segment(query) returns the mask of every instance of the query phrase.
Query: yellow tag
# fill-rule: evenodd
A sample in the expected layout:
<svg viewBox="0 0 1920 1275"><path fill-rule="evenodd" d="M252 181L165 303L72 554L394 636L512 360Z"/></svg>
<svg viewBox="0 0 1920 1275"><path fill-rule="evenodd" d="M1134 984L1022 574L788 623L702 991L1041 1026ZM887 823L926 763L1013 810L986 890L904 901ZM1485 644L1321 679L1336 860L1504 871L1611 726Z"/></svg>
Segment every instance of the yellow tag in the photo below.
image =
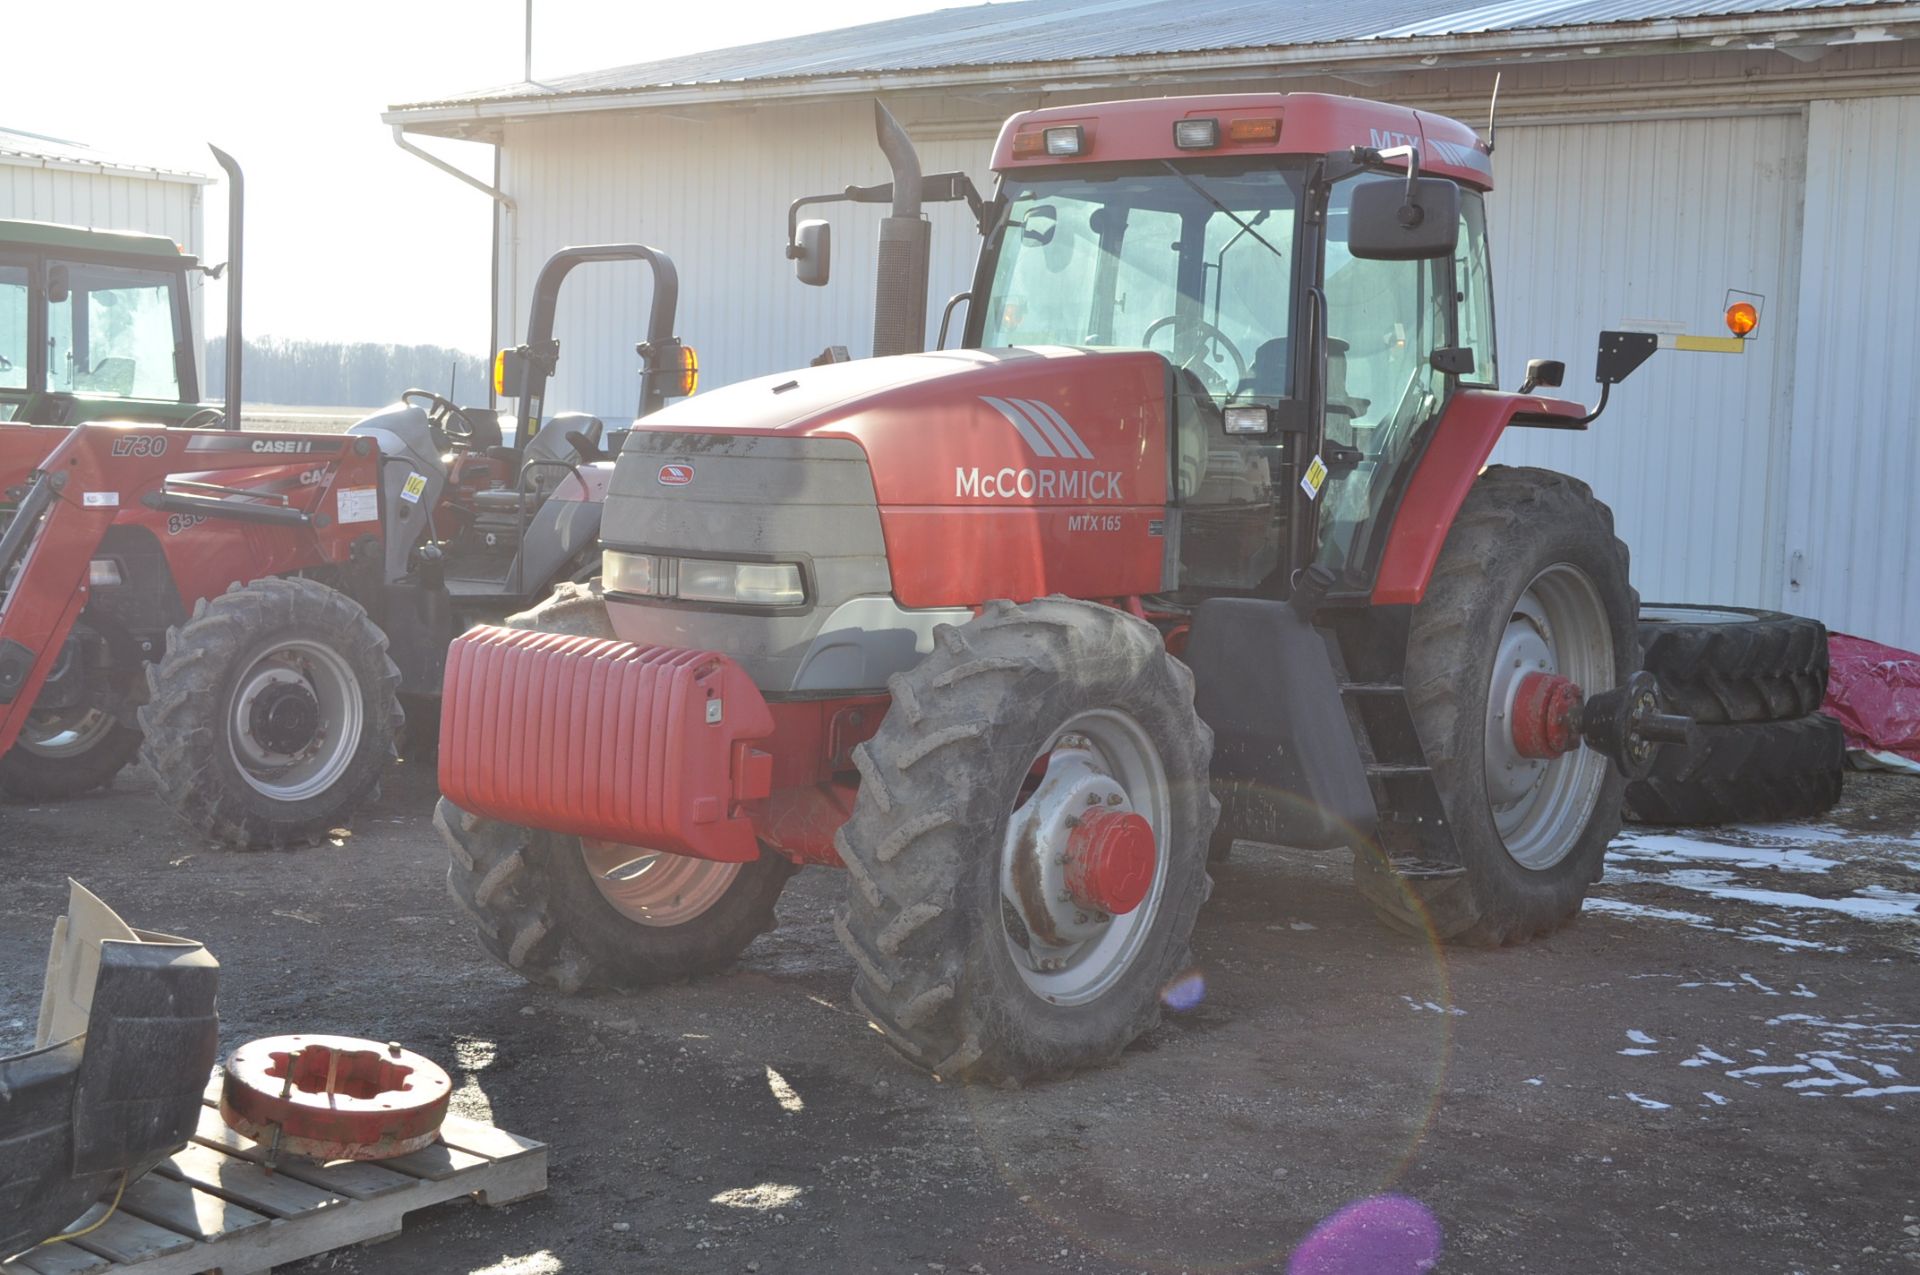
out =
<svg viewBox="0 0 1920 1275"><path fill-rule="evenodd" d="M423 474L413 473L405 480L401 493L401 498L411 503L419 503L426 489L427 479Z"/></svg>
<svg viewBox="0 0 1920 1275"><path fill-rule="evenodd" d="M1300 482L1300 486L1310 500L1316 499L1326 478L1328 471L1320 456L1317 454L1312 457Z"/></svg>

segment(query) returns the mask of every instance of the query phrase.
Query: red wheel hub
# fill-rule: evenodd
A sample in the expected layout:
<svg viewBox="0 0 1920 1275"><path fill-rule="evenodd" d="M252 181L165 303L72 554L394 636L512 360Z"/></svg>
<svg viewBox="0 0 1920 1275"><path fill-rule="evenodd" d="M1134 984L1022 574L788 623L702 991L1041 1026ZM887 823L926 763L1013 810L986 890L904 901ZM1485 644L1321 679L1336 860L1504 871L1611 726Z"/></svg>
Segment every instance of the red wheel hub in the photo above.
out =
<svg viewBox="0 0 1920 1275"><path fill-rule="evenodd" d="M1066 852L1065 879L1068 891L1077 905L1112 915L1125 915L1140 906L1150 891L1156 867L1156 850L1152 827L1144 817L1132 811L1101 810L1087 814L1071 832Z"/></svg>
<svg viewBox="0 0 1920 1275"><path fill-rule="evenodd" d="M333 1035L278 1036L250 1042L235 1050L225 1065L220 1107L223 1121L238 1133L282 1152L323 1160L388 1158L421 1149L435 1141L449 1104L452 1083L441 1067L401 1046Z"/></svg>
<svg viewBox="0 0 1920 1275"><path fill-rule="evenodd" d="M1579 742L1577 716L1584 698L1580 687L1568 678L1556 674L1532 673L1522 679L1514 696L1511 724L1514 747L1521 756L1537 759L1552 759L1571 751Z"/></svg>

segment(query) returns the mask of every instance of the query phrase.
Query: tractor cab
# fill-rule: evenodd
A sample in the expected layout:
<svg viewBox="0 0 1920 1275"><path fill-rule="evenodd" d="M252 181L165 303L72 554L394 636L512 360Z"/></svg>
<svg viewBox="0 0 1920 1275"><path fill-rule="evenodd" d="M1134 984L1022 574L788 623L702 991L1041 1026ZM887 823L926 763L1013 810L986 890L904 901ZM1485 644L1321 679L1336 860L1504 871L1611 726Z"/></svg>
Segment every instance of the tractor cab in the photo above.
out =
<svg viewBox="0 0 1920 1275"><path fill-rule="evenodd" d="M20 221L0 221L0 422L65 426L103 419L173 425L212 423L220 410L202 406L190 310L190 277L203 267L171 240L160 236Z"/></svg>

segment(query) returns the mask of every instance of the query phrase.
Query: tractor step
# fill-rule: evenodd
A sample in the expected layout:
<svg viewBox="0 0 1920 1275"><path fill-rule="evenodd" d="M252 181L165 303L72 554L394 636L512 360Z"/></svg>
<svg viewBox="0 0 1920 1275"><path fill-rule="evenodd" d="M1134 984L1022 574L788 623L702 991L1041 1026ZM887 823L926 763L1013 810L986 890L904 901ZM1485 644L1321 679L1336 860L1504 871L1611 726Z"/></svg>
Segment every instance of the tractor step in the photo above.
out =
<svg viewBox="0 0 1920 1275"><path fill-rule="evenodd" d="M1339 688L1343 695L1362 696L1387 696L1404 694L1405 688L1403 684L1392 682L1342 682Z"/></svg>
<svg viewBox="0 0 1920 1275"><path fill-rule="evenodd" d="M1366 765L1366 772L1369 776L1390 777L1431 774L1431 767L1424 764L1382 763L1374 762Z"/></svg>
<svg viewBox="0 0 1920 1275"><path fill-rule="evenodd" d="M1424 880L1445 879L1464 875L1466 870L1463 865L1443 861L1412 856L1391 856L1388 861L1393 871L1404 879Z"/></svg>

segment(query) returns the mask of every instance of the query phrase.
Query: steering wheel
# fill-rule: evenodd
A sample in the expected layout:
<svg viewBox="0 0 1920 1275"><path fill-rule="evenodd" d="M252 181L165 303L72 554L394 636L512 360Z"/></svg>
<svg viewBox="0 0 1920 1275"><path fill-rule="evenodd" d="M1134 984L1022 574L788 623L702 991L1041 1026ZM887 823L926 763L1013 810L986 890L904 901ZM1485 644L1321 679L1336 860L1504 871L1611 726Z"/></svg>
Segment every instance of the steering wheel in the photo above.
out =
<svg viewBox="0 0 1920 1275"><path fill-rule="evenodd" d="M1235 376L1231 384L1227 383L1214 368L1200 358L1206 343L1197 345L1182 367L1195 372L1207 385L1210 391L1220 394L1229 393L1246 379L1248 368L1245 358L1230 339L1214 325L1204 320L1192 320L1192 325L1226 351L1234 364ZM1163 328L1174 324L1177 320L1175 315L1168 315L1151 323L1141 338L1141 345L1151 349L1153 336Z"/></svg>
<svg viewBox="0 0 1920 1275"><path fill-rule="evenodd" d="M470 444L474 434L474 427L457 404L433 391L410 387L399 395L401 403L413 405L415 399L425 400L424 405L437 440L450 447L463 447Z"/></svg>

